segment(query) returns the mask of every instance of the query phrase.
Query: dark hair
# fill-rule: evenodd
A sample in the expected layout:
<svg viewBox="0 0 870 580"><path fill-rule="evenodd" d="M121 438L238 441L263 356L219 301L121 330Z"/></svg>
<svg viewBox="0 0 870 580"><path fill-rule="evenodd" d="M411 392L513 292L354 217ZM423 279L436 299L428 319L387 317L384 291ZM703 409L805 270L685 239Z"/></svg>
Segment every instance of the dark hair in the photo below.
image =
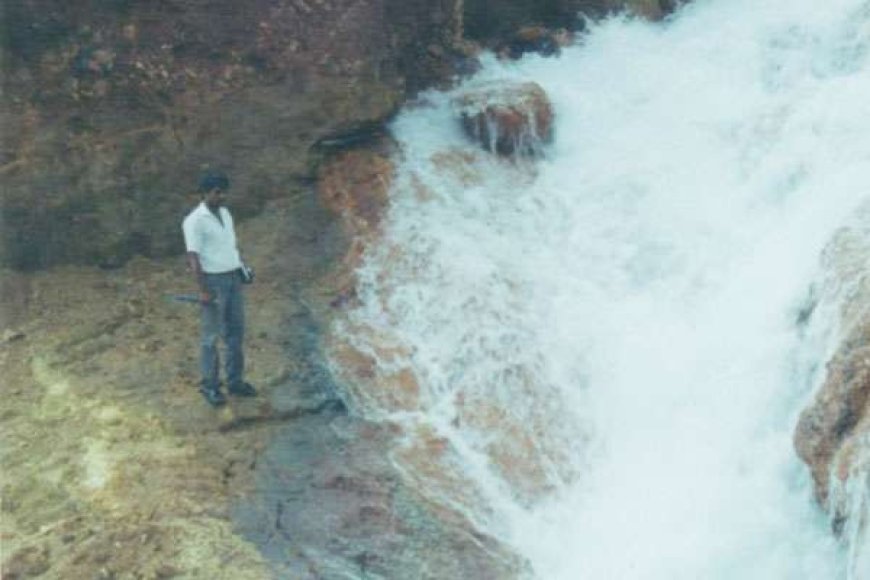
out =
<svg viewBox="0 0 870 580"><path fill-rule="evenodd" d="M216 171L210 171L203 174L200 179L198 189L200 193L206 193L211 191L216 188L218 189L225 190L229 188L229 179L224 173Z"/></svg>

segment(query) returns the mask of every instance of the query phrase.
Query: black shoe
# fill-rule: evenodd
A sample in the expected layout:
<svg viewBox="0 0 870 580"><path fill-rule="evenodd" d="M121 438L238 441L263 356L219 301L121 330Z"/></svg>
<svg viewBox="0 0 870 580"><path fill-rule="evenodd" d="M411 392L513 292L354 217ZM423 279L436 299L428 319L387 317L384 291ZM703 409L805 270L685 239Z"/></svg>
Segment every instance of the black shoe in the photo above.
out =
<svg viewBox="0 0 870 580"><path fill-rule="evenodd" d="M231 385L228 389L229 394L234 396L243 397L253 397L257 395L256 389L250 384L246 382L242 382L235 385Z"/></svg>
<svg viewBox="0 0 870 580"><path fill-rule="evenodd" d="M209 404L210 404L214 407L219 407L226 404L226 399L224 395L218 389L200 388L200 392Z"/></svg>

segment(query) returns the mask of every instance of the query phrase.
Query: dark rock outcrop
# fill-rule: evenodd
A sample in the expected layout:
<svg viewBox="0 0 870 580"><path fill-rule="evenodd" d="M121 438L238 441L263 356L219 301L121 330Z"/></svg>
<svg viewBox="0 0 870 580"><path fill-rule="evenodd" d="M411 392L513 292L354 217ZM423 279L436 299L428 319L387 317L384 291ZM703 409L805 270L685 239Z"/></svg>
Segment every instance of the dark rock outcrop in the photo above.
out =
<svg viewBox="0 0 870 580"><path fill-rule="evenodd" d="M583 17L599 18L611 12L625 10L656 21L675 9L676 2L671 0L464 0L464 16L466 36L489 45L497 44L504 39L512 36L515 31L525 26L534 25L552 28L565 28L569 30L581 30L584 25Z"/></svg>

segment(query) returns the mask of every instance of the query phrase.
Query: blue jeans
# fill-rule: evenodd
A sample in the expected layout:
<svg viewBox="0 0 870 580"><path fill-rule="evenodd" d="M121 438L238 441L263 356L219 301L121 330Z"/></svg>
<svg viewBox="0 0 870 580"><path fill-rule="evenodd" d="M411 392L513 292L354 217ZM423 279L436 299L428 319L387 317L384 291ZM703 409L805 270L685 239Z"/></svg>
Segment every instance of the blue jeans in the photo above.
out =
<svg viewBox="0 0 870 580"><path fill-rule="evenodd" d="M220 382L219 378L220 358L217 341L222 337L225 347L225 372L229 386L240 385L243 381L244 365L243 342L245 325L243 288L238 271L219 274L205 274L206 286L213 299L211 303L201 306L201 330L200 353L201 386L205 389L218 390Z"/></svg>

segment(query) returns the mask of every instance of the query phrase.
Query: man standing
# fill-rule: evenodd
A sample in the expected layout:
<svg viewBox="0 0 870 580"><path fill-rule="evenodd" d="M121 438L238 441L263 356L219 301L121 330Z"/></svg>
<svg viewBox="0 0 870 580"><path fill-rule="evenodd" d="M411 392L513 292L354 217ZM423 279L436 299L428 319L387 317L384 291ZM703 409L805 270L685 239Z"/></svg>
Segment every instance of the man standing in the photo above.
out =
<svg viewBox="0 0 870 580"><path fill-rule="evenodd" d="M201 374L200 392L212 406L225 405L226 400L220 389L218 339L222 336L225 347L225 371L229 395L247 397L256 396L256 390L243 380L244 366L243 342L244 336L244 314L243 279L246 275L237 245L232 216L224 205L224 195L230 184L226 174L208 171L199 181L199 190L202 202L184 219L182 226L187 252L188 264L195 276L199 291L201 310L200 368Z"/></svg>

